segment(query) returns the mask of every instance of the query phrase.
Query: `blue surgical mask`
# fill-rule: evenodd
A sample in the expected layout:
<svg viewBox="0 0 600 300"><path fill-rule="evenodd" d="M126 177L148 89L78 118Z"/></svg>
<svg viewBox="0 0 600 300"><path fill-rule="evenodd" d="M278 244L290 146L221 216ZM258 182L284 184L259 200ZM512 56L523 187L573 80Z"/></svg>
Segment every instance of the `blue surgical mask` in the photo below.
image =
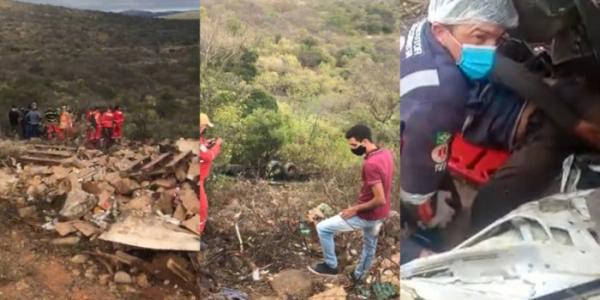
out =
<svg viewBox="0 0 600 300"><path fill-rule="evenodd" d="M486 78L493 69L495 65L496 46L483 46L464 44L462 47L462 54L458 64L459 68L472 80L480 80Z"/></svg>
<svg viewBox="0 0 600 300"><path fill-rule="evenodd" d="M461 44L450 33L450 35L455 42L461 46L461 56L457 64L458 66L469 79L474 80L478 80L485 79L493 69L495 65L496 51L497 47L496 46Z"/></svg>

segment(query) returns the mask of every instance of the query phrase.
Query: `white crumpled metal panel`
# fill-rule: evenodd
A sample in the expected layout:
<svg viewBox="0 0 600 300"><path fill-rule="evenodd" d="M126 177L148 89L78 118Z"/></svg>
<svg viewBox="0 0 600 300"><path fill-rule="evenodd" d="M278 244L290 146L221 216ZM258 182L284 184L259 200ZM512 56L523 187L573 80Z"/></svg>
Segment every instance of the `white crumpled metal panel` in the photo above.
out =
<svg viewBox="0 0 600 300"><path fill-rule="evenodd" d="M427 300L458 299L530 299L559 291L600 278L600 246L593 233L596 223L590 216L588 203L600 202L600 191L583 191L573 193L556 195L523 205L448 252L416 260L401 267L401 281L402 299L423 299Z"/></svg>

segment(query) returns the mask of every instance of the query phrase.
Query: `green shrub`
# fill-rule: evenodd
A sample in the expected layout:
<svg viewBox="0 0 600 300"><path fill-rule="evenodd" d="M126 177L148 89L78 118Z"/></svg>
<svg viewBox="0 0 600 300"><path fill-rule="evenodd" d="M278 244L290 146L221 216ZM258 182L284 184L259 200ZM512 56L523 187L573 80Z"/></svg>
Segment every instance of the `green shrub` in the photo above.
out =
<svg viewBox="0 0 600 300"><path fill-rule="evenodd" d="M256 88L251 91L248 97L244 103L245 105L244 113L244 117L249 115L253 113L257 109L261 109L277 111L278 109L277 103L275 98L263 90Z"/></svg>
<svg viewBox="0 0 600 300"><path fill-rule="evenodd" d="M311 68L316 68L322 63L330 62L330 56L326 55L322 49L318 47L314 47L303 45L300 49L297 55L299 60L304 67Z"/></svg>
<svg viewBox="0 0 600 300"><path fill-rule="evenodd" d="M277 153L286 140L286 135L284 125L285 119L277 112L259 108L242 120L242 126L243 132L239 140L234 141L240 144L240 148L235 149L239 152L234 153L235 163L252 166L258 170L262 171L268 161L273 158L275 153Z"/></svg>
<svg viewBox="0 0 600 300"><path fill-rule="evenodd" d="M247 82L251 82L258 72L255 65L258 58L257 52L247 49L243 49L241 55L239 59L231 60L225 67L225 71L233 73L239 76Z"/></svg>
<svg viewBox="0 0 600 300"><path fill-rule="evenodd" d="M371 5L366 9L366 14L363 18L361 23L359 26L360 29L370 34L377 34L381 33L388 34L394 31L396 20L392 11L388 8L381 5Z"/></svg>

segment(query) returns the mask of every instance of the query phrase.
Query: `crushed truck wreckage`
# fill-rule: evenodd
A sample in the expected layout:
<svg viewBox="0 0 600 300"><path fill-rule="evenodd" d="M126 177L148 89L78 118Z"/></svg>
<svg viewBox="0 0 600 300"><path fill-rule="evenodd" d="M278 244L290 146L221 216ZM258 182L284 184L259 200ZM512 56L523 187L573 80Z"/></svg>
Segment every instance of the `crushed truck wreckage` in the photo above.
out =
<svg viewBox="0 0 600 300"><path fill-rule="evenodd" d="M92 256L112 277L117 272L132 268L133 272L143 272L155 280L169 282L196 294L198 268L197 256L200 250L200 237L198 233L198 202L199 160L194 147L196 140L181 140L174 142L164 142L154 146L143 144L124 144L109 155L97 150L23 142L0 142L4 150L0 157L0 199L10 201L21 220L35 228L43 228L49 236L49 244L58 247L71 247L77 245L83 254Z"/></svg>
<svg viewBox="0 0 600 300"><path fill-rule="evenodd" d="M537 201L525 204L492 224L474 236L447 252L415 260L401 267L401 283L402 299L422 299L426 300L449 299L537 299L569 289L570 296L588 291L584 287L600 279L600 247L597 228L600 223L600 190L589 190L555 195ZM598 287L596 283L595 288L597 293Z"/></svg>

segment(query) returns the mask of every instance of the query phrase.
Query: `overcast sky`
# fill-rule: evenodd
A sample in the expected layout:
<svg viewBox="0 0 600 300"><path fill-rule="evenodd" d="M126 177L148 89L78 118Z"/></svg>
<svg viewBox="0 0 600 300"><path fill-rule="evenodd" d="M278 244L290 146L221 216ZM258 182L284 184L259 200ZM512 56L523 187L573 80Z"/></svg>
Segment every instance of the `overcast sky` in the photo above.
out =
<svg viewBox="0 0 600 300"><path fill-rule="evenodd" d="M47 4L82 9L107 11L138 10L160 11L173 10L199 10L200 0L20 0L18 1L42 4Z"/></svg>

